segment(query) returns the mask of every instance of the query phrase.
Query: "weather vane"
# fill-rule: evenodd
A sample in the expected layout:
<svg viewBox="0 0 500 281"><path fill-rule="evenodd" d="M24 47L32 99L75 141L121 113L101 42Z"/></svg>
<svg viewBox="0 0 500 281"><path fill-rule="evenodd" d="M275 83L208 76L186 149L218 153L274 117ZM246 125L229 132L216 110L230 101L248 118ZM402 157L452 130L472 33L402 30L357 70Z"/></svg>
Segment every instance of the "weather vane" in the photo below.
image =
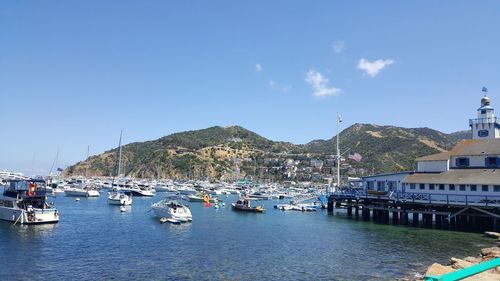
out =
<svg viewBox="0 0 500 281"><path fill-rule="evenodd" d="M487 88L483 86L482 88L482 92L486 94L488 91L488 89Z"/></svg>

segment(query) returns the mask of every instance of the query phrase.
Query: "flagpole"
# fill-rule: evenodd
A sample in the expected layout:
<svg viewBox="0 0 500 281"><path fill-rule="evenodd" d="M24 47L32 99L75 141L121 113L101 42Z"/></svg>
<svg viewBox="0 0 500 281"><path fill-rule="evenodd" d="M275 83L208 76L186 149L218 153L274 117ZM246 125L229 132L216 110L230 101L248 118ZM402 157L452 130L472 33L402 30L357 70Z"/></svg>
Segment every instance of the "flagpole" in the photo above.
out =
<svg viewBox="0 0 500 281"><path fill-rule="evenodd" d="M337 132L336 141L337 159L337 185L335 189L334 190L335 193L336 189L336 188L340 188L340 159L339 140L339 131L340 115L338 115L337 118Z"/></svg>

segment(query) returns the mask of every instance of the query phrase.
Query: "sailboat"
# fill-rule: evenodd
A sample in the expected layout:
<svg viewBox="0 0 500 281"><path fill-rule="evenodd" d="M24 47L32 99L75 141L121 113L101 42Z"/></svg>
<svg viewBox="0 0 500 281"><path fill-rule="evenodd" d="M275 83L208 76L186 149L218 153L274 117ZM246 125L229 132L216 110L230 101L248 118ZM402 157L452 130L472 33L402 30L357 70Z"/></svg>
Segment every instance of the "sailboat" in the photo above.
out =
<svg viewBox="0 0 500 281"><path fill-rule="evenodd" d="M113 189L113 191L109 193L108 198L108 203L112 205L119 205L123 206L132 204L132 197L131 193L122 192L118 186ZM118 163L117 161L118 166L117 173L116 177L119 177L121 172L121 163L122 145L121 145L123 129L120 134L119 146L118 153ZM114 179L113 177L113 182L112 187L114 184Z"/></svg>

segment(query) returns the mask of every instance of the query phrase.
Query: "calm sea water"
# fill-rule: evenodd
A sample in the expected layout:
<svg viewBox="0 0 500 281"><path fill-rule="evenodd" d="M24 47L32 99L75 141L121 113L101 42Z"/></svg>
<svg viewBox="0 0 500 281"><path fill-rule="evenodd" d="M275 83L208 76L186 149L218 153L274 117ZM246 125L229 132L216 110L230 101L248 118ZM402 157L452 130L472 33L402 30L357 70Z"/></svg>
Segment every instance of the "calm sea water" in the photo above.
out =
<svg viewBox="0 0 500 281"><path fill-rule="evenodd" d="M50 198L60 210L61 220L57 225L15 226L7 222L0 222L0 274L2 280L392 280L424 271L427 266L434 262L445 262L452 256L461 257L478 254L481 247L491 246L492 242L477 234L381 225L349 219L341 212L329 216L324 210L315 213L285 212L273 209L274 201L261 201L267 208L266 214L242 213L233 211L229 207L220 209L206 208L200 203L190 203L194 222L180 225L163 224L149 211L151 203L161 200L161 193L154 198L135 198L132 206L124 213L119 212L119 207L107 205L106 196L98 198L82 198L78 203L71 197ZM228 203L235 201L235 197L224 199Z"/></svg>

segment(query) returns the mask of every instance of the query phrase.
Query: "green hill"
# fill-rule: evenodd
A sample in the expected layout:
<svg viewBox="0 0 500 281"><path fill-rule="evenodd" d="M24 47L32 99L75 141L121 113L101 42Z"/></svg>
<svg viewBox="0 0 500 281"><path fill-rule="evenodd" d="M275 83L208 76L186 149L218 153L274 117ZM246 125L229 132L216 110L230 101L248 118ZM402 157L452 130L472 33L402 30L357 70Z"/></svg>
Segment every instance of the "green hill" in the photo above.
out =
<svg viewBox="0 0 500 281"><path fill-rule="evenodd" d="M323 158L336 153L336 138L312 141L304 145L296 145L285 142L275 142L239 126L222 127L216 126L205 129L189 131L172 134L153 141L139 142L124 145L122 151L123 175L138 177L185 178L198 178L203 177L228 179L232 176L242 177L259 172L263 177L272 171L274 179L280 179L280 168L287 159L298 157L303 161L302 166L308 166L308 159ZM361 162L348 161L356 171L363 169L371 173L411 170L415 168L414 160L418 157L450 149L455 144L468 136L468 131L446 134L429 128L406 128L365 124L355 124L339 133L341 152L352 149L364 156ZM113 149L68 167L64 173L68 175L79 175L87 171L87 175L105 176L114 175L117 149Z"/></svg>

